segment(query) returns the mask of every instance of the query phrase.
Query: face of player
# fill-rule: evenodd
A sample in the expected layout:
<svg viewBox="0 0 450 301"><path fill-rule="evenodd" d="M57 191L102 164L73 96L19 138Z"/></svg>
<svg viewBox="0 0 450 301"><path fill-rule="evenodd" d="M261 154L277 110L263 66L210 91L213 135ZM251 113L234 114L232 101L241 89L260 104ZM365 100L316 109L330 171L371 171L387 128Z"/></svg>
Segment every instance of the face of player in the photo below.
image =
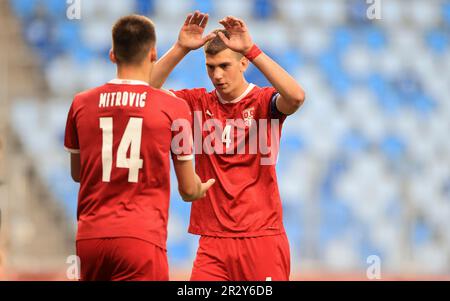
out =
<svg viewBox="0 0 450 301"><path fill-rule="evenodd" d="M229 49L226 49L214 55L206 54L206 64L208 75L214 86L223 99L230 100L237 98L245 91L247 83L244 77L244 73L248 66L248 60L237 53Z"/></svg>

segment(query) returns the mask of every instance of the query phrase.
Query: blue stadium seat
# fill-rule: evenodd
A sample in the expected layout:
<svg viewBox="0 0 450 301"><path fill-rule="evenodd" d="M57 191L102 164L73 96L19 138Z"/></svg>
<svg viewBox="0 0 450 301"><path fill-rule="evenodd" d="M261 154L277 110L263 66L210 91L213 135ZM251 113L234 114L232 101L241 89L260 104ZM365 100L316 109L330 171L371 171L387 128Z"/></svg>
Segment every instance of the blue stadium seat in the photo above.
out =
<svg viewBox="0 0 450 301"><path fill-rule="evenodd" d="M374 51L384 49L387 45L387 38L384 31L380 28L374 27L368 27L366 31L365 36L366 44L370 50Z"/></svg>
<svg viewBox="0 0 450 301"><path fill-rule="evenodd" d="M429 241L432 237L433 233L429 226L422 220L417 220L414 226L413 235L413 240L416 245L420 245L425 243Z"/></svg>
<svg viewBox="0 0 450 301"><path fill-rule="evenodd" d="M37 1L21 0L10 0L9 2L12 8L13 12L23 20L24 20L30 17L33 13L38 3Z"/></svg>
<svg viewBox="0 0 450 301"><path fill-rule="evenodd" d="M319 242L321 247L325 247L330 240L334 240L338 239L344 235L348 229L353 219L351 209L343 203L338 200L334 199L325 199L320 201L320 227Z"/></svg>
<svg viewBox="0 0 450 301"><path fill-rule="evenodd" d="M71 21L61 21L55 29L55 39L58 47L64 50L70 52L70 51L77 52L79 47L86 48L82 43L80 46L80 28L78 23Z"/></svg>
<svg viewBox="0 0 450 301"><path fill-rule="evenodd" d="M448 31L434 30L432 30L426 34L426 41L431 50L438 54L444 54L449 48L449 35Z"/></svg>
<svg viewBox="0 0 450 301"><path fill-rule="evenodd" d="M66 18L66 11L69 5L65 2L67 1L53 0L40 0L41 4L39 5L45 5L48 13L49 13L52 18L56 19L65 20Z"/></svg>
<svg viewBox="0 0 450 301"><path fill-rule="evenodd" d="M211 16L215 14L215 8L214 1L212 0L194 0L192 10L198 10L202 12L207 13Z"/></svg>
<svg viewBox="0 0 450 301"><path fill-rule="evenodd" d="M345 151L349 153L350 154L357 152L361 152L367 150L367 149L370 145L368 139L361 134L360 131L356 130L351 130L343 137L342 146L344 147Z"/></svg>
<svg viewBox="0 0 450 301"><path fill-rule="evenodd" d="M275 11L275 6L273 2L273 0L255 0L254 3L254 14L253 14L256 19L269 19L274 15Z"/></svg>
<svg viewBox="0 0 450 301"><path fill-rule="evenodd" d="M154 4L155 4L153 0L136 0L136 12L139 14L147 16L154 14L155 7Z"/></svg>
<svg viewBox="0 0 450 301"><path fill-rule="evenodd" d="M351 44L355 42L355 38L354 33L349 27L343 26L342 26L335 28L333 31L333 50L338 52L339 53L345 52Z"/></svg>
<svg viewBox="0 0 450 301"><path fill-rule="evenodd" d="M407 147L406 147L405 143L402 138L394 135L389 135L385 137L384 137L383 141L381 141L380 149L388 159L394 162L401 160L401 159L405 152Z"/></svg>
<svg viewBox="0 0 450 301"><path fill-rule="evenodd" d="M445 2L444 4L443 2L442 9L443 19L445 22L447 26L447 28L450 28L450 2Z"/></svg>

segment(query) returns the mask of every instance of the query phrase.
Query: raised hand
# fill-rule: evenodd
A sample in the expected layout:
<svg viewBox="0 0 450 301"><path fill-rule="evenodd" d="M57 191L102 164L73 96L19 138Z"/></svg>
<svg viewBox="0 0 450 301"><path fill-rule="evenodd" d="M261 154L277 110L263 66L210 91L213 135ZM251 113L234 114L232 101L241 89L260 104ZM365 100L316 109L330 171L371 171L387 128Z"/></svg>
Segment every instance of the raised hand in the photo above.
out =
<svg viewBox="0 0 450 301"><path fill-rule="evenodd" d="M208 14L206 14L196 11L188 15L180 31L177 42L179 46L187 50L193 50L197 49L201 47L208 41L215 37L215 33L211 33L204 37L203 38L204 31L207 25L209 17Z"/></svg>
<svg viewBox="0 0 450 301"><path fill-rule="evenodd" d="M252 48L253 42L245 23L241 20L232 16L228 16L219 22L229 32L230 36L228 39L224 34L219 32L218 35L220 37L227 47L236 52L242 53L244 55Z"/></svg>

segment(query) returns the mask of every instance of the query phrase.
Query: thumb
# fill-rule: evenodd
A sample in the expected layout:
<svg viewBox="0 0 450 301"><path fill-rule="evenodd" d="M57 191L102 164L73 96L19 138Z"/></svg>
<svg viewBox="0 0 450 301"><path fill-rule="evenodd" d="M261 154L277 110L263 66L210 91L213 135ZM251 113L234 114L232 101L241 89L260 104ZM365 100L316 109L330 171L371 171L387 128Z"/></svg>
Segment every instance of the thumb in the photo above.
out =
<svg viewBox="0 0 450 301"><path fill-rule="evenodd" d="M211 186L215 184L215 179L209 179L207 182L202 184L203 195L207 193L205 192L209 190Z"/></svg>
<svg viewBox="0 0 450 301"><path fill-rule="evenodd" d="M216 36L217 35L213 32L210 33L206 36L203 38L203 43L205 43L215 38Z"/></svg>
<svg viewBox="0 0 450 301"><path fill-rule="evenodd" d="M215 184L216 180L214 179L209 179L206 183L206 188L208 189L213 185Z"/></svg>

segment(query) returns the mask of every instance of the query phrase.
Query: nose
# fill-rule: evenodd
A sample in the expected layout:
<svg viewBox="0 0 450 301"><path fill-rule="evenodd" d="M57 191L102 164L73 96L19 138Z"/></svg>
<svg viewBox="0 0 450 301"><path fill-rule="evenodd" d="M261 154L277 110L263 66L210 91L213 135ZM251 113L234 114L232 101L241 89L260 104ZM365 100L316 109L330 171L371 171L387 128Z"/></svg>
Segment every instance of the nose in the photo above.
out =
<svg viewBox="0 0 450 301"><path fill-rule="evenodd" d="M221 69L222 68L215 68L213 72L213 74L214 80L218 81L222 79L223 77L223 73Z"/></svg>

